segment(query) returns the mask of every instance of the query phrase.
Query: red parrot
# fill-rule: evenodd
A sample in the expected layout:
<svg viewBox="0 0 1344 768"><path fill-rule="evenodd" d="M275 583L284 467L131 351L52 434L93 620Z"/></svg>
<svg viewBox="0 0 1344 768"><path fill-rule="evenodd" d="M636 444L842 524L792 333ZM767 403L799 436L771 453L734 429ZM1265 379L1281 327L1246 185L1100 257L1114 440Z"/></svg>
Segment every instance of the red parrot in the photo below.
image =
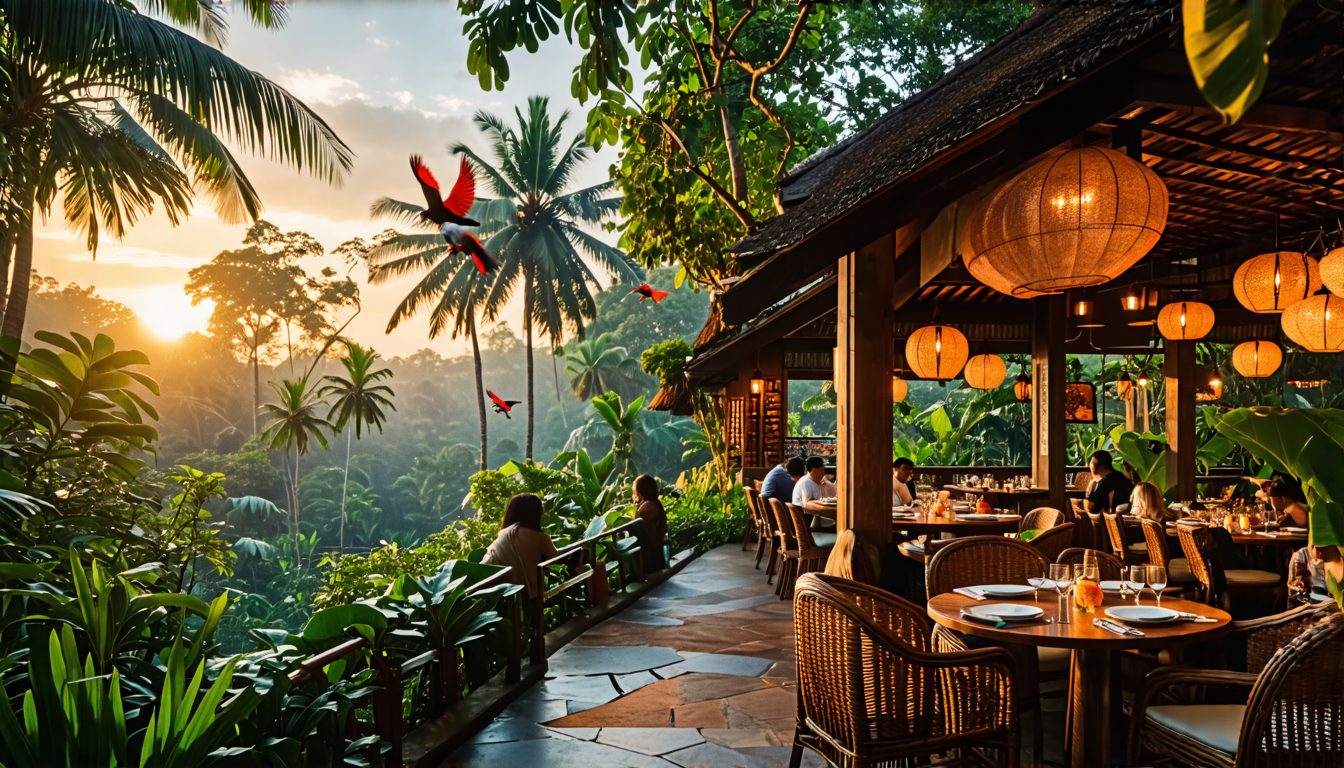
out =
<svg viewBox="0 0 1344 768"><path fill-rule="evenodd" d="M507 418L511 419L510 412L513 406L520 404L521 401L504 400L492 391L487 389L486 392L492 402L492 407L495 413L503 413Z"/></svg>
<svg viewBox="0 0 1344 768"><path fill-rule="evenodd" d="M639 294L641 303L646 299L652 299L656 304L669 295L669 292L656 290L647 284L642 284L631 291L629 295Z"/></svg>
<svg viewBox="0 0 1344 768"><path fill-rule="evenodd" d="M422 218L440 225L440 231L453 253L464 253L471 257L477 270L484 275L494 270L497 264L487 252L479 239L465 228L479 226L479 222L466 215L475 200L475 182L474 173L465 158L461 159L460 172L446 202L442 199L437 180L418 155L412 155L410 159L411 168L425 196L428 207L419 214Z"/></svg>

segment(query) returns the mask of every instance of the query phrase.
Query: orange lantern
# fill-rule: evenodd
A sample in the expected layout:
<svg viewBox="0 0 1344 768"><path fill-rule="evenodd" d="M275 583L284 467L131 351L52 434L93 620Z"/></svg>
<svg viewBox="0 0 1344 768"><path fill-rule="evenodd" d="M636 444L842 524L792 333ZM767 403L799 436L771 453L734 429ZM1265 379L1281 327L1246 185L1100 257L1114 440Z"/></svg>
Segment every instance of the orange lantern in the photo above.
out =
<svg viewBox="0 0 1344 768"><path fill-rule="evenodd" d="M1117 277L1144 256L1159 240L1167 222L1168 192L1160 178L1145 165L1113 149L1090 147L1062 151L1034 164L985 197L972 212L962 231L962 256L968 271L982 283L1000 292L1020 298L1101 284Z"/></svg>
<svg viewBox="0 0 1344 768"><path fill-rule="evenodd" d="M1179 301L1164 306L1159 312L1157 318L1157 329L1165 339L1178 341L1201 339L1212 330L1215 319L1214 310L1207 303Z"/></svg>
<svg viewBox="0 0 1344 768"><path fill-rule="evenodd" d="M1322 284L1333 294L1344 297L1344 246L1340 246L1329 251L1319 262L1319 271Z"/></svg>
<svg viewBox="0 0 1344 768"><path fill-rule="evenodd" d="M1233 367L1245 378L1264 378L1274 373L1281 364L1283 355L1281 348L1275 342L1255 340L1238 344L1232 351L1231 360Z"/></svg>
<svg viewBox="0 0 1344 768"><path fill-rule="evenodd" d="M970 358L965 365L963 374L966 382L971 387L985 390L998 388L1006 378L1006 366L1001 357L993 354L981 354Z"/></svg>
<svg viewBox="0 0 1344 768"><path fill-rule="evenodd" d="M1283 251L1277 251L1256 256L1239 265L1233 279L1233 291L1238 301L1249 310L1259 313L1274 313L1281 312L1318 291L1322 284L1320 269L1315 259L1302 253Z"/></svg>
<svg viewBox="0 0 1344 768"><path fill-rule="evenodd" d="M919 328L907 339L905 351L909 369L918 377L924 379L947 380L954 378L961 370L967 359L969 350L966 337L954 327L940 324Z"/></svg>
<svg viewBox="0 0 1344 768"><path fill-rule="evenodd" d="M899 403L904 401L908 393L908 383L904 380L898 377L893 376L892 381L892 403Z"/></svg>
<svg viewBox="0 0 1344 768"><path fill-rule="evenodd" d="M1281 317L1282 328L1286 336L1309 352L1338 352L1344 349L1344 299L1328 293L1312 296L1293 305L1284 311Z"/></svg>

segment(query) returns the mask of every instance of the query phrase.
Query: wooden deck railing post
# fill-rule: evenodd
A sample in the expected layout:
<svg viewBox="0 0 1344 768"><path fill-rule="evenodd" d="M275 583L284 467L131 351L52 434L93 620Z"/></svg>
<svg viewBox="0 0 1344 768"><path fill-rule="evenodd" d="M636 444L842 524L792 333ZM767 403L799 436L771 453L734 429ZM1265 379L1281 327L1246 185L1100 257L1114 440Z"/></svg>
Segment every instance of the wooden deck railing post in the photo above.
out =
<svg viewBox="0 0 1344 768"><path fill-rule="evenodd" d="M598 559L596 541L598 537L594 537L594 539L586 542L583 546L587 560L591 565L592 572L588 579L586 592L588 606L593 607L604 605L609 597L609 592L605 562Z"/></svg>
<svg viewBox="0 0 1344 768"><path fill-rule="evenodd" d="M517 682L521 675L522 641L523 636L521 623L523 619L522 603L526 598L525 589L511 596L506 599L506 615L511 625L505 669L505 678L508 683Z"/></svg>
<svg viewBox="0 0 1344 768"><path fill-rule="evenodd" d="M370 655L370 662L375 671L376 688L371 695L375 733L389 743L386 764L398 768L403 764L403 741L404 733L403 710L403 688L399 665L395 665L380 651L376 649Z"/></svg>

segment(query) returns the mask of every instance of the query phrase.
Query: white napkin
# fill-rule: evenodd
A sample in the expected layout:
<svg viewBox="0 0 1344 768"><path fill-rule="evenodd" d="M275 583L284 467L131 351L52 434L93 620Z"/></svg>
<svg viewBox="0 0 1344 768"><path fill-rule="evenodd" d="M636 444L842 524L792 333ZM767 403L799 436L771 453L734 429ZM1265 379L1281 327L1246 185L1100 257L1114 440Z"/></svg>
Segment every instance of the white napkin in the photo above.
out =
<svg viewBox="0 0 1344 768"><path fill-rule="evenodd" d="M971 587L962 587L960 588L955 588L952 592L978 600L983 600L987 598L981 590Z"/></svg>

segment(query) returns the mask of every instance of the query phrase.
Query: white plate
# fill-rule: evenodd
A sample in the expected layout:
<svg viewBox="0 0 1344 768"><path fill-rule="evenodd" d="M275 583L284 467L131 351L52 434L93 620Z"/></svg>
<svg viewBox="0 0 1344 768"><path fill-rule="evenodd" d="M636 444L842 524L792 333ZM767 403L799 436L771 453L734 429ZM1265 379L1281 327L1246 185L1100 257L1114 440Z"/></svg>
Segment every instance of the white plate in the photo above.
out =
<svg viewBox="0 0 1344 768"><path fill-rule="evenodd" d="M829 505L838 505L838 499L834 497L827 498L820 498L816 500L818 504Z"/></svg>
<svg viewBox="0 0 1344 768"><path fill-rule="evenodd" d="M1307 528L1291 526L1282 526L1279 530L1286 533L1299 534L1305 534L1309 532Z"/></svg>
<svg viewBox="0 0 1344 768"><path fill-rule="evenodd" d="M1098 583L1104 593L1110 593L1112 594L1121 592L1121 586L1122 582L1117 580L1104 580Z"/></svg>
<svg viewBox="0 0 1344 768"><path fill-rule="evenodd" d="M1022 516L1019 514L996 514L994 516L996 520L1001 521L1020 520Z"/></svg>
<svg viewBox="0 0 1344 768"><path fill-rule="evenodd" d="M1041 608L1033 606L1003 603L981 604L965 607L964 612L980 620L992 622L1002 621L1009 622L1034 620L1041 617L1044 612Z"/></svg>
<svg viewBox="0 0 1344 768"><path fill-rule="evenodd" d="M1150 624L1162 624L1174 621L1180 617L1179 613L1173 610L1156 606L1117 606L1106 609L1105 614L1112 618L1129 623Z"/></svg>
<svg viewBox="0 0 1344 768"><path fill-rule="evenodd" d="M999 519L996 515L990 514L968 513L970 514L959 514L958 519L968 521L992 521L996 522Z"/></svg>
<svg viewBox="0 0 1344 768"><path fill-rule="evenodd" d="M1034 587L1025 585L1005 584L992 584L988 585L980 585L973 587L988 597L1010 598L1015 597L1022 597L1031 594L1036 591Z"/></svg>

